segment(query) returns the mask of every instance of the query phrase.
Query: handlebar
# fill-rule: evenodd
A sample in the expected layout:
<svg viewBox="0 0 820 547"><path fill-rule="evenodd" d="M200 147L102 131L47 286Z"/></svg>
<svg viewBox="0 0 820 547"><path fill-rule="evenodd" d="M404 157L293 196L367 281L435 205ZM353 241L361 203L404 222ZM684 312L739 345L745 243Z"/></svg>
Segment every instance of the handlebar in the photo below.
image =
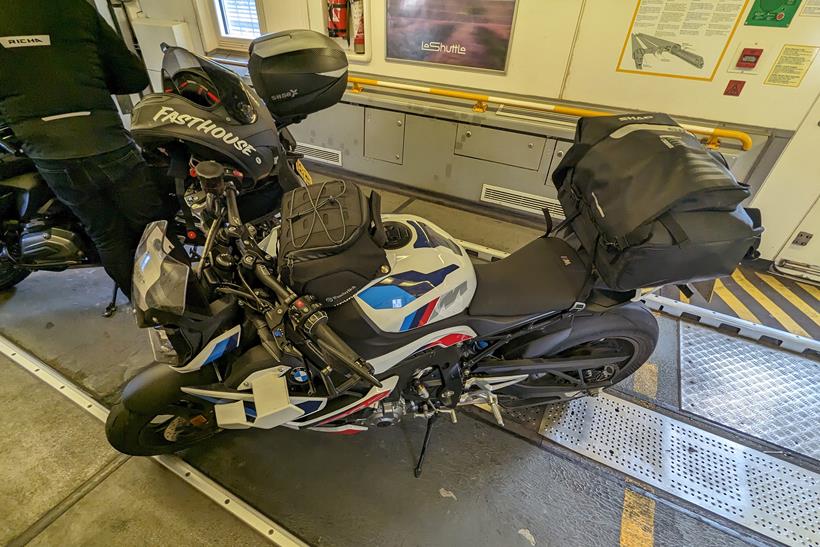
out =
<svg viewBox="0 0 820 547"><path fill-rule="evenodd" d="M286 305L292 305L297 313L302 313L305 309L309 315L302 323L304 331L317 342L322 350L334 357L342 365L352 373L374 386L381 388L382 384L371 372L372 367L344 342L327 323L327 315L320 311L310 311L305 302L297 298L296 294L280 283L264 264L257 263L254 268L255 275L263 284L274 292L279 300Z"/></svg>
<svg viewBox="0 0 820 547"><path fill-rule="evenodd" d="M238 238L243 263L248 262L248 267L252 269L257 279L274 293L279 302L290 309L291 316L298 327L318 344L321 351L331 356L350 372L373 386L381 388L382 384L372 373L372 367L354 351L337 335L327 323L327 315L309 298L298 298L294 292L280 282L260 260L260 254L252 251L246 247L248 243L244 239L248 234L241 220L237 204L235 188L231 185L226 185L222 179L224 168L216 162L201 162L197 167L197 175L205 191L224 196L226 205L229 230L233 230Z"/></svg>

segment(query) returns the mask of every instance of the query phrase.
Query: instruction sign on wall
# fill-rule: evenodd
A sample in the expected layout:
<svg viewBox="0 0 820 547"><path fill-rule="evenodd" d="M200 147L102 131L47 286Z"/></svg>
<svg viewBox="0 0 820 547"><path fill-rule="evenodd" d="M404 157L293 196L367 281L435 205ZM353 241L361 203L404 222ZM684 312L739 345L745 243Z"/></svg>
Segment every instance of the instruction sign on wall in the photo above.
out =
<svg viewBox="0 0 820 547"><path fill-rule="evenodd" d="M767 85L776 85L788 87L799 87L802 81L809 69L818 51L818 47L813 46L795 45L785 45L781 51L764 83Z"/></svg>
<svg viewBox="0 0 820 547"><path fill-rule="evenodd" d="M713 79L749 0L638 0L623 46L617 68L619 72L683 78L709 81Z"/></svg>

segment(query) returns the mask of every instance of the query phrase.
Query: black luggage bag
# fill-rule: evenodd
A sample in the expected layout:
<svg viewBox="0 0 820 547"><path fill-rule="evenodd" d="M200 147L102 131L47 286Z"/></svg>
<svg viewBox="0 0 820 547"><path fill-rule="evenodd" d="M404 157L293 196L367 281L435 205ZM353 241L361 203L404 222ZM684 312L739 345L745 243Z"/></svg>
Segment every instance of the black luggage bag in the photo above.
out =
<svg viewBox="0 0 820 547"><path fill-rule="evenodd" d="M720 155L707 149L666 114L630 114L579 119L575 142L553 174L553 180L570 226L590 258L602 282L611 289L623 291L675 283L684 283L729 275L745 255L758 244L762 228L756 225L740 204L749 194L749 190L735 179Z"/></svg>
<svg viewBox="0 0 820 547"><path fill-rule="evenodd" d="M282 223L279 234L278 268L281 279L299 294L311 294L327 307L339 305L350 299L362 288L375 278L389 273L390 269L383 246L386 238L380 212L380 196L375 192L368 198L355 183L336 180L293 190L284 195L282 201Z"/></svg>

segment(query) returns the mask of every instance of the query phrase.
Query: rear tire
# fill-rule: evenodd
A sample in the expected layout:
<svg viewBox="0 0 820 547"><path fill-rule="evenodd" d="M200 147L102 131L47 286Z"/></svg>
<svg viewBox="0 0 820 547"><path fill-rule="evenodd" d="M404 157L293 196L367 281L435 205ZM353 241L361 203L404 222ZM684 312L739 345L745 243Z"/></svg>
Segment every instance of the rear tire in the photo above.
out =
<svg viewBox="0 0 820 547"><path fill-rule="evenodd" d="M6 260L0 260L0 291L9 289L17 284L29 276L31 272L30 270L21 268Z"/></svg>
<svg viewBox="0 0 820 547"><path fill-rule="evenodd" d="M544 405L577 397L576 392L609 388L620 382L638 370L651 356L658 341L659 331L656 319L648 309L638 304L630 304L598 315L580 315L575 318L571 333L567 339L552 349L543 358L594 351L601 347L623 348L629 352L629 356L613 370L603 375L601 370L588 370L590 377L584 389L551 375L531 375L528 379L499 391L501 405L509 408ZM596 381L596 373L602 380Z"/></svg>
<svg viewBox="0 0 820 547"><path fill-rule="evenodd" d="M120 402L111 409L106 422L106 435L109 442L116 450L125 454L136 456L150 456L178 452L211 437L220 431L217 425L212 405L193 408L193 412L186 412L187 416L182 416L175 404L155 415L145 415L130 410ZM192 425L191 421L199 423L199 425ZM168 434L173 427L172 435ZM168 418L162 421L164 416ZM184 402L190 404L189 400Z"/></svg>

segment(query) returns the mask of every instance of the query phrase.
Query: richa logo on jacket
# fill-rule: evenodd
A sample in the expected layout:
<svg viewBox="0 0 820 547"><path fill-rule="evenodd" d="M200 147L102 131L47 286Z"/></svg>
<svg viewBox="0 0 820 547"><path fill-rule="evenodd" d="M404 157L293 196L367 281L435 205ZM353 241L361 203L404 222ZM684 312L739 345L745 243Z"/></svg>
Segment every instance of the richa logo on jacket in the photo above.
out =
<svg viewBox="0 0 820 547"><path fill-rule="evenodd" d="M0 44L5 48L30 47L47 46L51 46L50 35L28 35L26 36L8 36L0 37Z"/></svg>
<svg viewBox="0 0 820 547"><path fill-rule="evenodd" d="M169 107L161 107L153 117L153 121L160 121L163 123L174 123L178 125L186 125L190 128L193 128L227 144L232 146L247 156L251 156L256 150L254 147L217 124L210 120L186 114L180 113L173 108Z"/></svg>

